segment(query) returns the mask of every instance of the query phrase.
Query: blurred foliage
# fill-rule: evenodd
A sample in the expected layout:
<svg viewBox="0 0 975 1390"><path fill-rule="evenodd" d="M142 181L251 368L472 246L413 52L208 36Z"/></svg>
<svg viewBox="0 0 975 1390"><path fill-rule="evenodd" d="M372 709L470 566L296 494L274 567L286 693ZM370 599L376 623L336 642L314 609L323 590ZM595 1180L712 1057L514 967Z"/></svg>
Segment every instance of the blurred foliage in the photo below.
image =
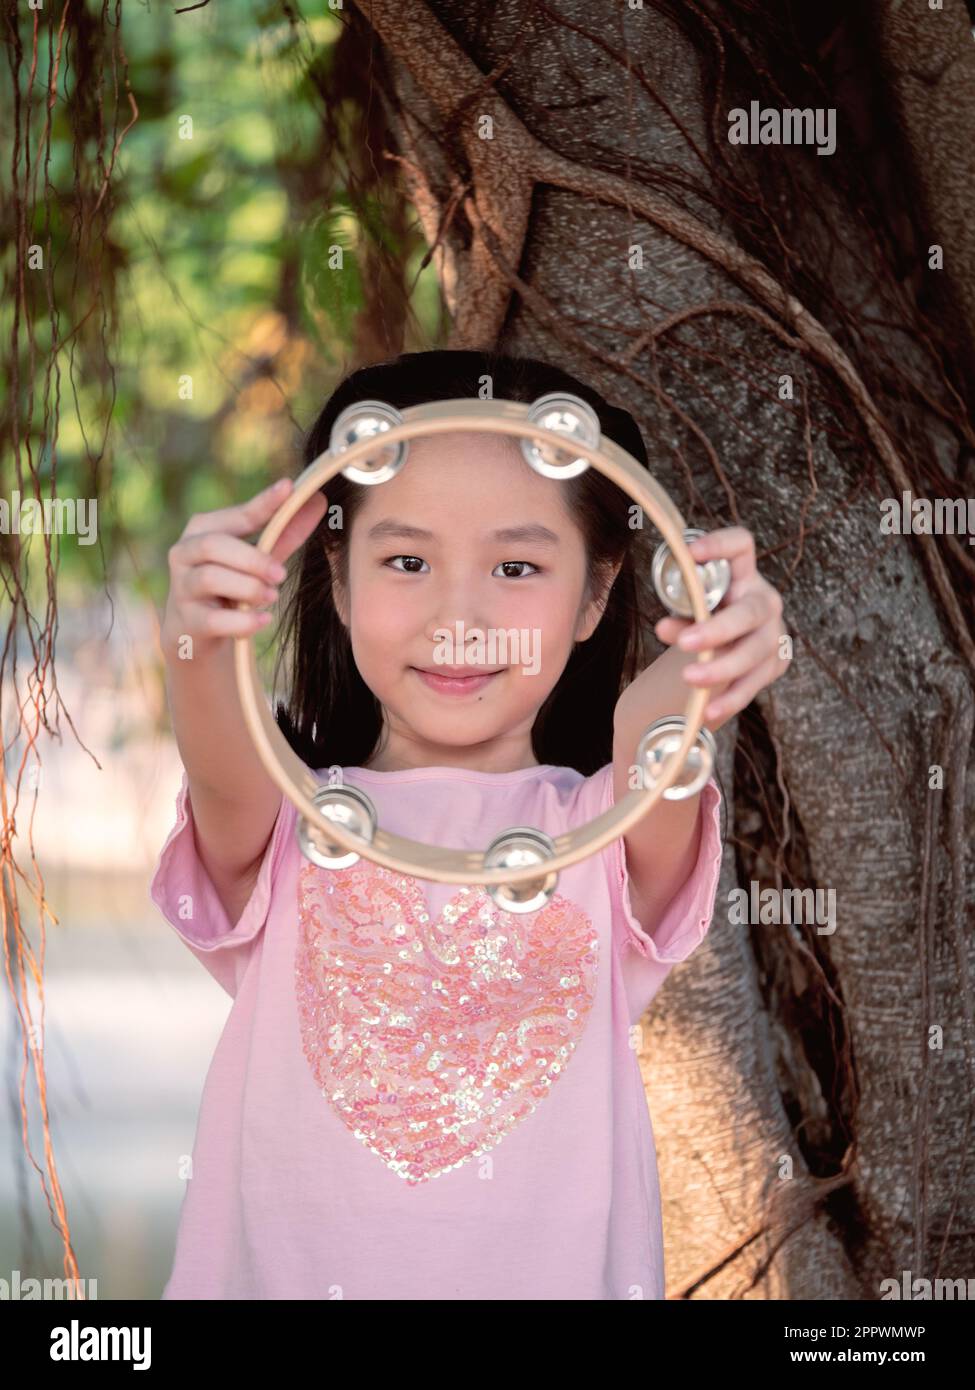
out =
<svg viewBox="0 0 975 1390"><path fill-rule="evenodd" d="M123 0L119 35L138 117L123 137L109 185L97 285L79 276L77 160L96 158L98 121L108 126L108 147L132 117L122 75L98 61L101 27L115 23L116 6L71 5L53 110L46 190L42 179L27 238L46 248L60 344L51 379L51 308L44 274L29 271L26 291L33 356L22 324L14 335L12 294L5 292L1 309L4 376L19 375L19 388L5 406L0 494L9 501L18 484L12 458L12 412L18 412L24 497L30 488L25 437L45 496L51 496L51 439L56 438L56 496L98 499L98 545L79 545L72 536L51 537L59 550L58 587L64 596L104 584L134 583L161 606L168 586L166 552L192 513L243 501L277 476L300 472L299 441L338 380L355 365L356 320L368 303L366 276L379 246L400 272L409 307L403 339L391 351L434 345L442 322L441 294L433 265L419 269L426 247L414 216L390 217L385 199L400 200L391 172L358 216L323 122L321 78L329 73L343 22L341 10L304 18L296 6L281 3L213 4L185 13ZM40 12L17 5L14 17L23 51L18 76L23 107L34 45L33 24L39 25L29 144L33 177L42 156L43 105L64 5L53 1ZM5 198L2 270L6 292L18 273L11 201ZM0 116L7 131L13 127L14 67L6 64ZM359 113L343 104L329 113L354 141ZM94 134L87 140L78 109L83 100ZM34 536L26 569L42 579L43 564L33 560ZM86 43L95 57L83 95Z"/></svg>

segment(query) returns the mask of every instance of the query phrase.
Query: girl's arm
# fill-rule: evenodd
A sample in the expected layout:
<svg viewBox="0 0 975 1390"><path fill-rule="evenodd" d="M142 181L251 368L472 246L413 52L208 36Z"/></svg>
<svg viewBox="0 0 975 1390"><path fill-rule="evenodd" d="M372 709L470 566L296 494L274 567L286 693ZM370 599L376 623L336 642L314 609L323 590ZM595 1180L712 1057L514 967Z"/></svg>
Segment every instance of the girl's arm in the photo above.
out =
<svg viewBox="0 0 975 1390"><path fill-rule="evenodd" d="M264 769L249 734L240 707L233 665L233 645L228 639L218 650L190 661L166 660L166 686L174 733L187 778L197 852L231 923L237 922L249 898L280 807L282 793Z"/></svg>
<svg viewBox="0 0 975 1390"><path fill-rule="evenodd" d="M316 492L287 524L270 557L242 538L264 527L287 495L291 480L285 480L244 503L192 517L169 554L171 585L160 633L171 719L187 779L197 851L230 921L236 924L250 895L281 806L282 793L263 767L240 708L233 661L233 639L259 631L271 617L257 608L242 611L229 605L234 599L262 605L275 601L285 559L304 541L320 520L326 505L324 494Z"/></svg>
<svg viewBox="0 0 975 1390"><path fill-rule="evenodd" d="M761 690L785 673L787 662L780 653L782 601L777 591L757 573L753 537L744 527L723 528L693 542L688 549L699 564L716 557L729 559L732 579L722 604L702 625L669 616L655 628L662 641L677 642L634 680L620 697L615 710L613 760L614 801L620 801L631 788L631 772L640 738L654 719L680 713L687 703L688 685L706 685L712 692L702 723L714 733ZM700 847L700 793L678 801L662 799L623 836L634 915L649 936L693 869ZM711 662L700 664L695 676L695 649L716 648Z"/></svg>

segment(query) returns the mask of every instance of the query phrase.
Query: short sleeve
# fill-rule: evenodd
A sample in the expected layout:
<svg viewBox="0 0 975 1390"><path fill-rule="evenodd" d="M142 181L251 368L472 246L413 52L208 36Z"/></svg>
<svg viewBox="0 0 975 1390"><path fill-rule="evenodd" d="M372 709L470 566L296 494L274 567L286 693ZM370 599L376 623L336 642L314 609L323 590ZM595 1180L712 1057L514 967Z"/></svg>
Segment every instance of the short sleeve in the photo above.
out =
<svg viewBox="0 0 975 1390"><path fill-rule="evenodd" d="M688 957L704 939L711 923L721 866L723 850L720 831L721 794L713 777L701 790L699 804L701 820L700 846L696 862L684 883L665 910L651 937L643 929L632 909L624 840L620 835L603 850L609 873L614 924L620 923L624 931L623 941L645 959L668 969ZM610 809L613 804L613 765L609 762L591 778L584 810L586 820L591 819Z"/></svg>
<svg viewBox="0 0 975 1390"><path fill-rule="evenodd" d="M161 850L149 885L149 896L186 945L230 995L235 995L255 940L267 921L275 881L294 827L295 809L290 799L283 796L253 890L237 922L232 924L198 853L187 777L185 769L176 800L176 821Z"/></svg>

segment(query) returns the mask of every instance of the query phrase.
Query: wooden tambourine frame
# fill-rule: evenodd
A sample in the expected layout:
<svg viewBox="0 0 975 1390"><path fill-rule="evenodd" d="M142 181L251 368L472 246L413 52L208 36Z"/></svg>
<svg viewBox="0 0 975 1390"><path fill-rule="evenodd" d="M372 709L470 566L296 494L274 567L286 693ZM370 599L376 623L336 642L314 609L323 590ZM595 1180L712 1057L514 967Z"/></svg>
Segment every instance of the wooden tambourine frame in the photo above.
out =
<svg viewBox="0 0 975 1390"><path fill-rule="evenodd" d="M378 825L369 841L339 823L325 818L311 798L322 785L289 745L275 720L260 679L252 636L235 637L235 671L243 714L261 760L271 778L307 821L326 832L329 841L391 870L442 883L472 885L527 885L590 856L623 834L650 811L679 774L700 730L709 689L689 687L683 737L650 785L635 789L587 824L552 838L556 851L539 862L513 867L484 868L485 851L438 847L390 833ZM421 436L461 431L482 431L542 442L586 460L634 499L659 529L678 565L697 623L710 617L696 565L683 538L685 522L665 491L629 453L604 436L596 449L573 436L543 428L528 419L530 405L515 401L461 398L422 404L400 410L403 423L359 441L335 454L327 449L307 466L255 544L262 553L270 554L282 531L301 506L336 474L383 448ZM713 647L694 654L699 663L712 659ZM237 601L236 608L250 609L248 602Z"/></svg>

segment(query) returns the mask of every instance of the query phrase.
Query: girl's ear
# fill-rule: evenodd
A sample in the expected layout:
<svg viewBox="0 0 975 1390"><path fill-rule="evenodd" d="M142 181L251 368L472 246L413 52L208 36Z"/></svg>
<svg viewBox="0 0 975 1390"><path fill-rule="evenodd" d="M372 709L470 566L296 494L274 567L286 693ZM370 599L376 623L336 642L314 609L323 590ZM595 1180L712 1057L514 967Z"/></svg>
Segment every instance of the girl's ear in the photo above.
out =
<svg viewBox="0 0 975 1390"><path fill-rule="evenodd" d="M335 607L341 622L348 629L350 625L348 611L348 595L340 579L337 553L328 547L325 552L331 573L332 596Z"/></svg>
<svg viewBox="0 0 975 1390"><path fill-rule="evenodd" d="M578 621L575 640L580 643L588 640L596 629L605 609L614 582L622 565L622 559L615 564L604 566L601 573L597 592L582 609Z"/></svg>

